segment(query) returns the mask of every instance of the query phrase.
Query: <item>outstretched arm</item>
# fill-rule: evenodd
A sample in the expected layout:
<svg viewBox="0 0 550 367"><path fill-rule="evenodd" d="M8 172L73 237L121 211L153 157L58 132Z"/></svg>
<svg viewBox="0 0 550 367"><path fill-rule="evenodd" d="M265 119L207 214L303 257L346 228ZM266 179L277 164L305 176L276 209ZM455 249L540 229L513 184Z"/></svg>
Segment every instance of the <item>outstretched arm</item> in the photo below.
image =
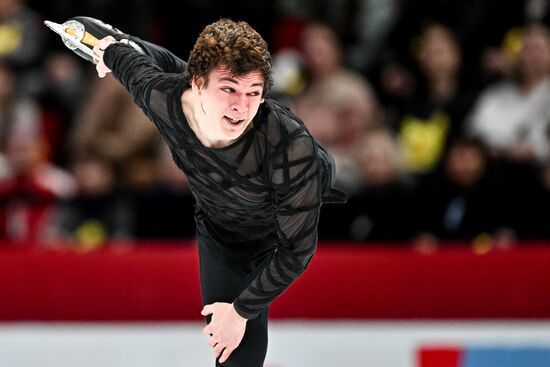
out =
<svg viewBox="0 0 550 367"><path fill-rule="evenodd" d="M162 47L152 43L142 40L137 37L132 36L128 36L129 39L139 45L145 54L150 57L164 72L169 73L183 73L186 69L186 62L177 57L173 53L166 49Z"/></svg>
<svg viewBox="0 0 550 367"><path fill-rule="evenodd" d="M93 61L97 64L98 75L102 78L110 71L103 62L103 57L106 47L117 42L128 44L130 40L134 42L141 48L140 52L150 58L156 66L158 66L164 73L183 73L186 68L186 62L185 62L166 49L159 46L139 39L134 37L122 38L118 41L113 36L107 36L97 42L93 49L95 56Z"/></svg>
<svg viewBox="0 0 550 367"><path fill-rule="evenodd" d="M78 55L89 61L93 61L91 54L90 49L96 46L99 41L109 36L118 41L124 40L142 54L149 56L153 62L163 71L167 73L181 73L185 71L186 67L186 63L169 51L162 47L127 34L108 24L96 18L81 16L71 18L63 24L59 24L49 21L45 21L46 25L55 32L61 35L66 45Z"/></svg>
<svg viewBox="0 0 550 367"><path fill-rule="evenodd" d="M143 110L150 119L156 123L164 120L158 118L157 114L165 110L164 104L159 100L155 103L151 105L151 94L157 85L164 81L179 78L177 75L165 73L150 57L130 46L127 40L116 41L112 36L108 36L97 42L93 49L95 54L94 60L99 77L103 77L112 70L114 76L132 95L136 104Z"/></svg>

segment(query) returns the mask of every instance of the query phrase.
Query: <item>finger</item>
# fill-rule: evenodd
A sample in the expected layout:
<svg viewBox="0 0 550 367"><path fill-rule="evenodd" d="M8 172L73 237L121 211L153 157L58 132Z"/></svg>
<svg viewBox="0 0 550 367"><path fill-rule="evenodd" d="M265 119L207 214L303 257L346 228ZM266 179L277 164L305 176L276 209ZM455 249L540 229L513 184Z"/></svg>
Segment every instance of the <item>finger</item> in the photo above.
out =
<svg viewBox="0 0 550 367"><path fill-rule="evenodd" d="M212 348L216 346L217 343L218 345L218 339L214 337L211 337L208 342L208 346Z"/></svg>
<svg viewBox="0 0 550 367"><path fill-rule="evenodd" d="M226 348L223 345L219 344L217 344L213 349L213 354L215 358L218 358L222 352Z"/></svg>
<svg viewBox="0 0 550 367"><path fill-rule="evenodd" d="M108 46L114 43L116 43L116 41L113 37L109 36L98 41L94 47L95 48L96 47L101 51L103 52Z"/></svg>
<svg viewBox="0 0 550 367"><path fill-rule="evenodd" d="M96 67L97 72L99 77L102 78L105 76L105 75L101 69L99 64L97 64Z"/></svg>
<svg viewBox="0 0 550 367"><path fill-rule="evenodd" d="M205 305L201 311L201 315L206 316L213 313L212 306L212 305L208 304L210 305Z"/></svg>
<svg viewBox="0 0 550 367"><path fill-rule="evenodd" d="M219 357L219 362L221 363L225 363L229 357L235 349L236 348L231 348L227 347L223 352L220 358Z"/></svg>
<svg viewBox="0 0 550 367"><path fill-rule="evenodd" d="M202 331L203 334L208 336L212 336L213 332L212 333L212 329L210 325L208 325L204 327Z"/></svg>
<svg viewBox="0 0 550 367"><path fill-rule="evenodd" d="M111 71L109 70L104 67L102 67L100 73L101 74L100 77L103 78Z"/></svg>
<svg viewBox="0 0 550 367"><path fill-rule="evenodd" d="M101 49L105 49L106 47L112 43L116 42L116 40L111 36L107 36L100 40L99 39L98 45Z"/></svg>

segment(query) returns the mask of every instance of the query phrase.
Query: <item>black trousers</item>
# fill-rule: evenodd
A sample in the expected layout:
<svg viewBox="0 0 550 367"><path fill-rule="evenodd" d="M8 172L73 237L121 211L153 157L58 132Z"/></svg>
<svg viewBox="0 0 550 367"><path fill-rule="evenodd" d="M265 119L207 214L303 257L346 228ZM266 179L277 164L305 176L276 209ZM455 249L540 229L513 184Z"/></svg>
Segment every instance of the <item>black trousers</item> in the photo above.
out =
<svg viewBox="0 0 550 367"><path fill-rule="evenodd" d="M259 241L255 243L248 243L232 246L233 250L222 245L199 228L198 240L199 244L200 274L201 289L203 305L219 302L232 303L237 296L244 290L273 255L274 241ZM234 350L226 362L222 365L216 359L216 366L233 367L262 367L266 356L268 340L268 308L256 317L247 321L245 334L238 348ZM246 247L246 252L238 250ZM206 322L211 322L208 316Z"/></svg>

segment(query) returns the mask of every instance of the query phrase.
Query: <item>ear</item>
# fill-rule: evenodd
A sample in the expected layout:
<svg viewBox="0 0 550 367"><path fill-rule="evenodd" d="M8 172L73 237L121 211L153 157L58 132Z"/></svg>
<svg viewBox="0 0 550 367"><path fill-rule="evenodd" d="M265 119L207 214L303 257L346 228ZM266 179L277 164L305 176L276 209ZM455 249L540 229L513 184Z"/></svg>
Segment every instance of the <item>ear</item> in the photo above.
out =
<svg viewBox="0 0 550 367"><path fill-rule="evenodd" d="M192 82L192 90L198 94L200 95L201 94L201 90L204 85L204 79L201 77L197 77L199 78L194 78Z"/></svg>

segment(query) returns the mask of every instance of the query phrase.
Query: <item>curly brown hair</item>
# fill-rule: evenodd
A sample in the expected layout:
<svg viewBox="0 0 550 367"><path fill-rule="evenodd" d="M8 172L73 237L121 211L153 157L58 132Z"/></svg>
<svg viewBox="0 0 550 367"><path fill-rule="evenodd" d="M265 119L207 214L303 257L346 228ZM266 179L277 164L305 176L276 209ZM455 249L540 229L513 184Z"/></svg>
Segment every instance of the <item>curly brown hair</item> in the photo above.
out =
<svg viewBox="0 0 550 367"><path fill-rule="evenodd" d="M190 55L187 72L190 81L203 77L206 85L208 81L208 74L216 67L222 65L227 66L232 74L237 76L260 70L265 80L264 93L268 91L273 83L272 78L271 58L266 41L249 24L243 21L236 22L225 18L206 26L199 36Z"/></svg>

